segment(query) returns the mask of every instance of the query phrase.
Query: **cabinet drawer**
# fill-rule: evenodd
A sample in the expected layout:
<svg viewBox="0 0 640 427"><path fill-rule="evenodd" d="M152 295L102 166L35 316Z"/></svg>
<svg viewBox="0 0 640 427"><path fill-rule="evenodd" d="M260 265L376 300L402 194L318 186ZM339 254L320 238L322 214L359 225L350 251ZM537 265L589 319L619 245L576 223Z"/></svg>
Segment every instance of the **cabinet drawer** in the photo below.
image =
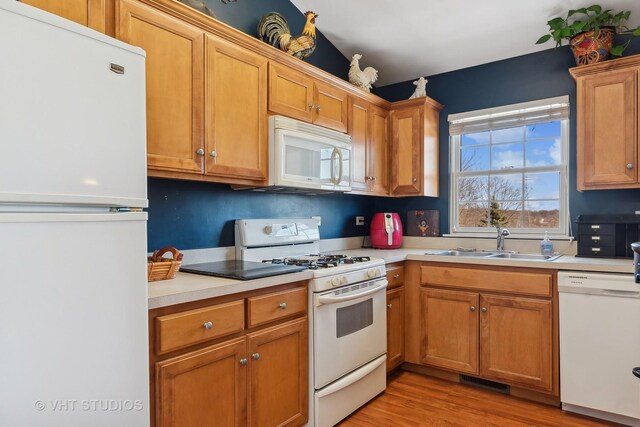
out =
<svg viewBox="0 0 640 427"><path fill-rule="evenodd" d="M244 330L244 300L240 300L170 315L156 317L156 350L159 355L164 353L238 332Z"/></svg>
<svg viewBox="0 0 640 427"><path fill-rule="evenodd" d="M615 224L579 224L579 235L613 235L615 230Z"/></svg>
<svg viewBox="0 0 640 427"><path fill-rule="evenodd" d="M596 246L588 243L585 245L580 245L578 249L578 255L582 256L603 257L615 257L615 248L612 246Z"/></svg>
<svg viewBox="0 0 640 427"><path fill-rule="evenodd" d="M579 244L582 246L615 246L615 239L613 235L588 235L580 235L579 240Z"/></svg>
<svg viewBox="0 0 640 427"><path fill-rule="evenodd" d="M387 272L386 274L388 282L388 289L391 289L400 286L404 284L404 266L393 266L387 268Z"/></svg>
<svg viewBox="0 0 640 427"><path fill-rule="evenodd" d="M248 320L248 326L253 327L280 319L289 317L306 312L307 302L307 288L298 288L290 290L254 297L248 299L248 309L249 313Z"/></svg>
<svg viewBox="0 0 640 427"><path fill-rule="evenodd" d="M552 275L545 273L535 273L508 271L485 270L468 268L429 266L421 266L421 283L443 287L463 288L465 289L506 292L517 294L543 296L550 297L552 293Z"/></svg>

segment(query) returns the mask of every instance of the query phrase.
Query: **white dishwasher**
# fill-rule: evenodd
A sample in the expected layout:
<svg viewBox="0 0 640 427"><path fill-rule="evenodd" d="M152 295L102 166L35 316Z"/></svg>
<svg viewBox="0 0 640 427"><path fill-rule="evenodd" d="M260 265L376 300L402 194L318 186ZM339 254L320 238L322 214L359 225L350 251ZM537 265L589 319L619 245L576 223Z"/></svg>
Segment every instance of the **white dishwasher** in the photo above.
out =
<svg viewBox="0 0 640 427"><path fill-rule="evenodd" d="M558 277L560 336L560 384L562 407L566 410L633 426L640 426L640 382L632 373L633 368L640 365L640 284L635 284L633 274L611 274L572 272L559 272Z"/></svg>

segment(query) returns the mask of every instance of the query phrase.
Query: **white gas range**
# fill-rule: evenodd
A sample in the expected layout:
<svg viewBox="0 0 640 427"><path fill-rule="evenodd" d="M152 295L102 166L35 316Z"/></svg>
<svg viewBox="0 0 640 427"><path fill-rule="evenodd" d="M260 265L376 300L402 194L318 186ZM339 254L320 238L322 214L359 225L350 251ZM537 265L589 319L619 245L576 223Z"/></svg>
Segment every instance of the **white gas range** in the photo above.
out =
<svg viewBox="0 0 640 427"><path fill-rule="evenodd" d="M310 378L309 403L310 413L308 425L319 427L333 426L386 388L386 271L383 259L364 257L349 257L341 255L319 255L319 227L316 219L305 218L301 219L263 219L237 220L235 225L236 241L236 259L241 260L276 264L305 266L314 272L309 284L309 357Z"/></svg>

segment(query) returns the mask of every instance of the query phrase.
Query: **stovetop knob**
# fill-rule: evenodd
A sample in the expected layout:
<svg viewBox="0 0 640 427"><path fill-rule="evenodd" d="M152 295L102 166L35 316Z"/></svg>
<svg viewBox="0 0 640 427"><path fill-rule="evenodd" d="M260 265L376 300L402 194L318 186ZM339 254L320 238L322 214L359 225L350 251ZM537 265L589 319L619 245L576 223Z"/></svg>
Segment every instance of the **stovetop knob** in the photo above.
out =
<svg viewBox="0 0 640 427"><path fill-rule="evenodd" d="M331 279L331 285L335 287L340 285L340 278L336 277L335 277Z"/></svg>
<svg viewBox="0 0 640 427"><path fill-rule="evenodd" d="M348 283L348 281L347 277L343 276L340 279L340 283L343 285Z"/></svg>
<svg viewBox="0 0 640 427"><path fill-rule="evenodd" d="M371 269L367 271L367 275L369 278L373 278L377 275L376 274L375 270Z"/></svg>

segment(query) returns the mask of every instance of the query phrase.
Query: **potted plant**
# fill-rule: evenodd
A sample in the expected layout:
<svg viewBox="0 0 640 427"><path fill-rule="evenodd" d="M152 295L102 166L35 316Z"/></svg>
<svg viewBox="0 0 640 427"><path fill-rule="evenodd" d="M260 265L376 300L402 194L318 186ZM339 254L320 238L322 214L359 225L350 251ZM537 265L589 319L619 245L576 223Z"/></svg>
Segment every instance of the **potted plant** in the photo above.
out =
<svg viewBox="0 0 640 427"><path fill-rule="evenodd" d="M542 44L552 39L556 42L556 46L560 46L563 40L568 40L578 66L599 62L604 60L611 56L621 56L631 40L622 45L613 46L614 39L617 34L631 34L635 36L640 36L640 27L630 30L625 24L630 15L630 11L613 12L609 9L603 10L600 5L592 5L592 6L569 11L566 18L556 17L547 22L549 29L549 33L541 37L535 44Z"/></svg>

